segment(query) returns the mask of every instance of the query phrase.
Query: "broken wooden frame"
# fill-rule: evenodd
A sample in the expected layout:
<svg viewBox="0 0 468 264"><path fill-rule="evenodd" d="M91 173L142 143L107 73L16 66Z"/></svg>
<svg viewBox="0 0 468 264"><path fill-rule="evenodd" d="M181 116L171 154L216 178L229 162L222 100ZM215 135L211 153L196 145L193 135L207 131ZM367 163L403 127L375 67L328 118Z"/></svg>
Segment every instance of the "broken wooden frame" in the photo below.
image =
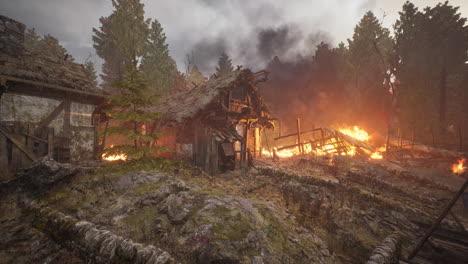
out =
<svg viewBox="0 0 468 264"><path fill-rule="evenodd" d="M305 151L304 145L310 145L312 150L313 151L318 152L318 151L329 154L334 153L347 155L351 150L348 145L353 145L357 147L366 149L373 152L373 148L369 145L362 142L359 142L343 134L338 131L324 128L315 128L303 131L301 131L301 121L298 117L296 124L296 133L292 133L285 135L280 136L273 138L276 140L292 137L296 137L297 139L295 144L280 147L274 150L274 156L276 156L276 151L279 151L287 149L299 148L299 152L304 155ZM303 140L304 135L319 132L319 136L312 136L310 140Z"/></svg>

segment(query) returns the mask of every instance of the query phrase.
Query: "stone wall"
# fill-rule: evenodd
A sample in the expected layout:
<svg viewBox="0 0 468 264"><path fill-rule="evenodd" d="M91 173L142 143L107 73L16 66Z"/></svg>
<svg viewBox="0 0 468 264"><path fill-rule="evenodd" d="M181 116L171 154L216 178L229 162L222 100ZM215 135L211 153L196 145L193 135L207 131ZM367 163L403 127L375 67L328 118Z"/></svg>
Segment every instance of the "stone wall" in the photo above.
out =
<svg viewBox="0 0 468 264"><path fill-rule="evenodd" d="M39 122L49 115L61 102L59 100L23 95L4 93L0 99L0 122L14 122L35 123ZM76 160L89 159L93 157L94 143L95 134L92 122L92 117L95 107L95 105L72 102L71 107L70 120L72 135L70 148L72 160ZM63 111L50 123L49 127L53 128L56 136L63 136L64 113Z"/></svg>

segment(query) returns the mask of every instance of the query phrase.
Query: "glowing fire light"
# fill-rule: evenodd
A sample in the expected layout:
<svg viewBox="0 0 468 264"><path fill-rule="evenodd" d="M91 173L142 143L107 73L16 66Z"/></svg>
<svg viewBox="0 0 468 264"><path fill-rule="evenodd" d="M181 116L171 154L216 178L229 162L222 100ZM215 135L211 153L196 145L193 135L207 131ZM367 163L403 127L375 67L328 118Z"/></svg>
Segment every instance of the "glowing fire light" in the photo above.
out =
<svg viewBox="0 0 468 264"><path fill-rule="evenodd" d="M313 154L318 156L333 155L341 155L354 156L357 154L357 150L356 146L351 145L347 145L347 149L346 153L344 152L338 153L336 149L339 147L340 143L336 142L336 138L332 138L327 141L323 146L318 145L316 149L312 149L312 146L309 144L303 144L304 154ZM357 126L353 126L352 128L344 128L338 129L341 133L360 141L369 141L370 137L368 133L364 130ZM302 154L298 146L294 148L280 150L274 149L274 151L270 151L266 149L262 149L262 154L268 156L273 156L274 152L278 158L287 158ZM377 151L373 153L365 149L361 149L369 155L370 159L383 159L383 152L385 152L385 147L380 147Z"/></svg>
<svg viewBox="0 0 468 264"><path fill-rule="evenodd" d="M123 161L127 160L127 156L124 154L108 155L105 153L102 154L102 159L108 161L114 161L123 160ZM111 149L113 146L114 145L111 145Z"/></svg>
<svg viewBox="0 0 468 264"><path fill-rule="evenodd" d="M463 159L459 159L456 163L452 165L452 169L453 173L458 174L460 174L464 172L467 168L465 165L466 160L464 157Z"/></svg>
<svg viewBox="0 0 468 264"><path fill-rule="evenodd" d="M383 159L383 155L382 153L386 151L386 147L380 147L377 152L371 153L373 154L369 157L372 159Z"/></svg>
<svg viewBox="0 0 468 264"><path fill-rule="evenodd" d="M367 132L357 126L355 126L351 129L352 128L343 128L338 130L343 134L347 135L358 140L363 141L367 141L371 138L370 137Z"/></svg>

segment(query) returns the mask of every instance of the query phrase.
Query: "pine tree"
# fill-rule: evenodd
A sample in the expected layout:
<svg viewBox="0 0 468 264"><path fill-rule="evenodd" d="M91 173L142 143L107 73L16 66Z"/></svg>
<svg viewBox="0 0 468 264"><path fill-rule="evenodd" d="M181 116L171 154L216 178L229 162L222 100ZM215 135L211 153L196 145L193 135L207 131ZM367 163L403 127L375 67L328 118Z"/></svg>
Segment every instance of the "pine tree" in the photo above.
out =
<svg viewBox="0 0 468 264"><path fill-rule="evenodd" d="M371 122L385 126L386 121L382 118L387 117L390 110L390 98L388 83L384 83L388 76L387 72L390 68L390 63L391 53L393 49L393 40L390 36L389 30L383 27L373 13L369 11L363 17L355 28L352 40L348 38L349 48L349 61L352 66L352 80L353 86L350 92L358 109L357 113L361 115L366 113L367 119Z"/></svg>
<svg viewBox="0 0 468 264"><path fill-rule="evenodd" d="M148 34L149 20L145 20L144 15L144 5L138 0L112 0L114 11L109 17L100 17L101 27L98 29L93 28L93 34L94 47L97 53L105 62L103 65L103 84L104 88L110 88L113 81L122 79L123 70L131 66L136 67L140 61L141 57L144 52L145 44Z"/></svg>
<svg viewBox="0 0 468 264"><path fill-rule="evenodd" d="M160 96L168 94L173 84L173 77L177 70L176 64L169 54L168 44L166 42L166 36L160 23L155 19L152 23L148 38L145 44L145 53L142 59L141 67L145 76L145 77L149 84L151 93Z"/></svg>
<svg viewBox="0 0 468 264"><path fill-rule="evenodd" d="M217 77L223 76L232 72L233 72L233 68L231 60L228 55L224 52L223 52L220 57L218 61L218 65L216 68L216 73L215 73Z"/></svg>
<svg viewBox="0 0 468 264"><path fill-rule="evenodd" d="M115 120L121 122L120 126L112 127L108 128L106 133L110 135L122 135L134 143L130 145L123 144L114 146L105 150L105 156L109 156L119 154L125 154L130 160L137 160L143 158L148 157L155 152L165 150L165 147L154 146L155 142L160 135L160 132L151 132L147 129L148 123L153 122L159 118L160 114L147 112L142 109L151 105L154 101L154 96L147 96L148 90L148 86L140 71L135 67L131 66L126 72L122 81L118 81L113 84L114 88L121 92L117 95L111 96L109 104L113 107L107 113Z"/></svg>
<svg viewBox="0 0 468 264"><path fill-rule="evenodd" d="M206 78L205 78L196 65L194 65L191 69L187 80L189 89L192 89L199 86L200 85L205 82Z"/></svg>
<svg viewBox="0 0 468 264"><path fill-rule="evenodd" d="M88 57L85 61L83 65L84 70L87 76L92 82L96 87L97 85L97 75L95 69L94 64L90 59L90 57Z"/></svg>

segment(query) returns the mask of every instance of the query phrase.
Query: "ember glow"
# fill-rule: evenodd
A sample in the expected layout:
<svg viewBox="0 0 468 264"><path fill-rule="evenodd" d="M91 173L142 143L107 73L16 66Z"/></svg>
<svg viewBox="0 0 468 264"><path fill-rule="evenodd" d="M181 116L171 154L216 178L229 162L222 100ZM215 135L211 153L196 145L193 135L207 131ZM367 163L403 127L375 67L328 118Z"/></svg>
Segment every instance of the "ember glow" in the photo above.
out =
<svg viewBox="0 0 468 264"><path fill-rule="evenodd" d="M318 144L314 147L312 147L311 143L304 143L303 146L304 149L303 154L310 154L318 156L322 156L329 155L331 156L338 155L355 156L357 153L357 147L353 145L346 144L346 151L339 152L336 150L343 146L343 142L337 142L336 138L332 138L324 142L323 147ZM270 151L266 149L262 149L262 154L266 156L272 156L276 155L276 157L281 158L289 158L297 155L301 155L301 151L299 147L295 147L286 149L281 149L281 147L277 147ZM368 142L371 138L367 132L358 126L354 126L349 128L342 128L338 129L339 132L359 141ZM370 159L383 159L383 152L385 151L385 147L380 147L376 152L372 152L366 149L361 149L368 154Z"/></svg>
<svg viewBox="0 0 468 264"><path fill-rule="evenodd" d="M105 153L102 154L102 159L108 161L116 161L120 160L124 161L127 160L127 156L124 154L108 155ZM111 149L113 146L114 145L111 145Z"/></svg>
<svg viewBox="0 0 468 264"><path fill-rule="evenodd" d="M466 159L464 157L463 159L459 159L456 163L452 165L452 172L455 174L460 174L464 172L467 168L465 166Z"/></svg>

